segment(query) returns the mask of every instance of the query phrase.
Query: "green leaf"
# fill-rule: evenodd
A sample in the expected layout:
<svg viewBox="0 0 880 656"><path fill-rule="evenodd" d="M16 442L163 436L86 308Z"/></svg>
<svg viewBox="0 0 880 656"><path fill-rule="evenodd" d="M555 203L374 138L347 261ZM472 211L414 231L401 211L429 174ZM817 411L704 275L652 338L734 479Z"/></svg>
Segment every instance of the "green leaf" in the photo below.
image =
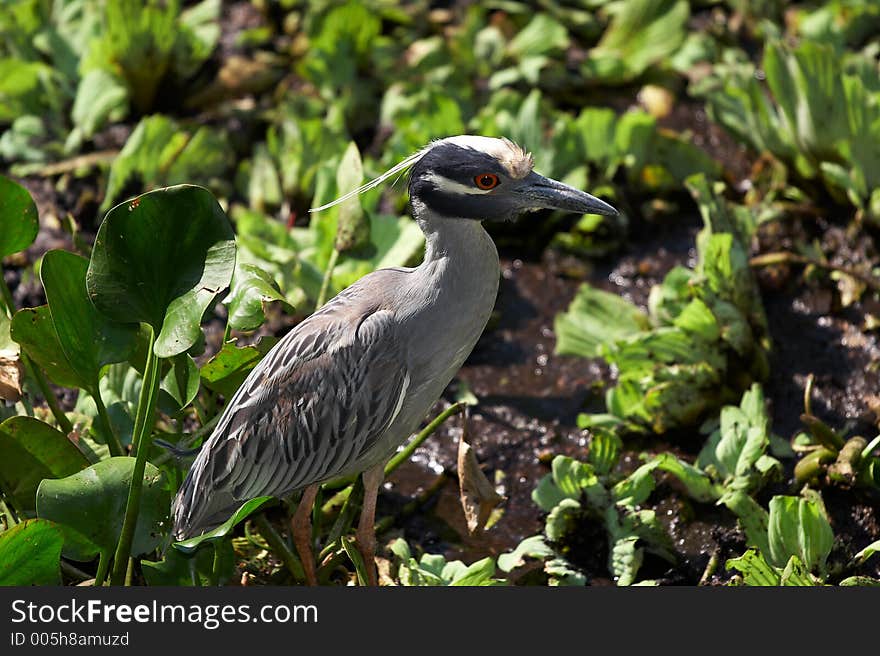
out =
<svg viewBox="0 0 880 656"><path fill-rule="evenodd" d="M211 548L200 549L192 553L185 553L176 549L168 549L161 561L142 560L140 566L148 586L197 586L224 585L232 579L235 571L235 554L230 540L214 541ZM216 580L214 570L215 550L219 550L220 566Z"/></svg>
<svg viewBox="0 0 880 656"><path fill-rule="evenodd" d="M749 549L741 557L728 560L726 564L727 569L733 569L737 570L743 574L743 580L746 585L753 586L779 586L781 578L779 573L770 565L766 561L760 552L755 549Z"/></svg>
<svg viewBox="0 0 880 656"><path fill-rule="evenodd" d="M855 586L876 587L880 586L880 579L877 579L865 576L852 576L843 580L838 584L841 586Z"/></svg>
<svg viewBox="0 0 880 656"><path fill-rule="evenodd" d="M28 191L20 185L5 177L0 174L0 258L24 250L33 243L37 235L39 227L37 209Z"/></svg>
<svg viewBox="0 0 880 656"><path fill-rule="evenodd" d="M119 155L112 163L105 198L99 210L107 211L123 191L138 180L141 187L150 188L187 183L213 183L222 178L230 168L233 158L229 141L223 133L207 126L198 127L191 131L186 130L170 119L160 114L143 118L126 142Z"/></svg>
<svg viewBox="0 0 880 656"><path fill-rule="evenodd" d="M715 317L705 303L699 299L694 299L683 308L681 312L673 321L673 325L695 336L708 342L717 340L721 334Z"/></svg>
<svg viewBox="0 0 880 656"><path fill-rule="evenodd" d="M465 587L506 585L505 583L493 578L496 570L495 560L489 556L473 563L465 568L454 576L449 584L451 586Z"/></svg>
<svg viewBox="0 0 880 656"><path fill-rule="evenodd" d="M361 199L359 195L355 195L340 203L337 218L337 227L334 248L341 253L354 250L369 243L370 237L370 222L361 205ZM341 197L360 187L363 180L363 169L360 154L355 143L351 142L343 155L336 173L337 194Z"/></svg>
<svg viewBox="0 0 880 656"><path fill-rule="evenodd" d="M495 561L491 558L485 558L470 565L466 565L461 561L447 561L442 555L424 553L417 562L413 556L408 544L400 537L388 545L395 558L398 570L398 579L403 586L483 586L506 585L504 581L493 578L495 571ZM363 569L361 556L354 547L353 541L347 540L343 543L346 551L358 568L359 579L363 580L361 573Z"/></svg>
<svg viewBox="0 0 880 656"><path fill-rule="evenodd" d="M639 538L635 535L626 535L616 539L611 545L609 560L609 568L618 586L628 586L634 583L644 558L644 550L636 546Z"/></svg>
<svg viewBox="0 0 880 656"><path fill-rule="evenodd" d="M549 585L554 586L584 586L588 583L585 575L574 567L573 565L563 558L558 557L547 561L545 565L544 569L550 578Z"/></svg>
<svg viewBox="0 0 880 656"><path fill-rule="evenodd" d="M397 538L388 545L388 549L398 558L401 560L406 561L410 560L412 557L411 551L407 542L402 538Z"/></svg>
<svg viewBox="0 0 880 656"><path fill-rule="evenodd" d="M266 318L265 309L267 304L274 302L279 302L289 311L293 310L280 290L277 284L269 274L255 265L238 263L231 281L230 294L224 301L229 306L228 324L231 330L247 331L254 330L264 323Z"/></svg>
<svg viewBox="0 0 880 656"><path fill-rule="evenodd" d="M207 388L224 395L228 398L234 394L249 373L256 365L270 348L278 341L273 338L264 338L255 346L237 347L233 341L225 343L220 351L201 368L200 373L202 381Z"/></svg>
<svg viewBox="0 0 880 656"><path fill-rule="evenodd" d="M576 529L578 521L583 516L583 509L579 501L569 498L563 498L550 512L545 521L545 532L547 539L553 543L564 543L573 533Z"/></svg>
<svg viewBox="0 0 880 656"><path fill-rule="evenodd" d="M532 20L508 43L508 50L513 57L524 58L553 53L560 53L568 48L570 40L566 28L546 13L537 13Z"/></svg>
<svg viewBox="0 0 880 656"><path fill-rule="evenodd" d="M194 551L203 543L221 540L227 536L239 523L255 512L261 509L274 500L273 496L262 496L250 500L241 505L238 509L226 522L209 532L187 540L173 543L174 547L185 553L190 553Z"/></svg>
<svg viewBox="0 0 880 656"><path fill-rule="evenodd" d="M615 128L617 120L616 113L612 109L588 107L582 110L575 122L577 132L581 139L581 150L591 162L595 163L607 173L613 174L613 170L618 164L615 146Z"/></svg>
<svg viewBox="0 0 880 656"><path fill-rule="evenodd" d="M684 42L690 6L686 0L629 0L614 6L616 10L610 25L597 46L590 51L589 58L585 65L585 74L594 76L612 83L621 83L639 76L650 66L664 60L674 53Z"/></svg>
<svg viewBox="0 0 880 656"><path fill-rule="evenodd" d="M60 528L50 521L38 519L31 519L20 523L0 533L0 586L61 585L60 560L64 537Z"/></svg>
<svg viewBox="0 0 880 656"><path fill-rule="evenodd" d="M741 490L728 491L720 498L718 503L724 505L736 515L742 528L746 535L747 544L758 548L761 553L769 554L770 550L768 537L769 525L769 517L767 511L762 507L751 497Z"/></svg>
<svg viewBox="0 0 880 656"><path fill-rule="evenodd" d="M151 325L157 333L155 352L162 359L187 351L199 339L202 316L210 303L230 283L235 263L234 233L227 217L211 193L203 188L190 185L181 185L143 194L110 210L99 228L86 278L89 297L100 312L119 322L143 322Z"/></svg>
<svg viewBox="0 0 880 656"><path fill-rule="evenodd" d="M66 357L59 341L48 304L35 308L27 308L16 312L11 323L11 336L20 345L27 355L37 363L47 374L51 381L61 386L73 388L85 388L90 385L89 381L73 369Z"/></svg>
<svg viewBox="0 0 880 656"><path fill-rule="evenodd" d="M840 61L833 48L804 40L797 49L790 51L778 43L770 43L765 49L763 65L768 84L780 108L792 140L801 152L809 156L814 167L816 162L825 159L833 160L837 156L836 142L848 135L848 114ZM814 176L816 168L810 168L809 173Z"/></svg>
<svg viewBox="0 0 880 656"><path fill-rule="evenodd" d="M172 358L172 365L161 382L160 389L166 393L173 402L168 408L173 414L189 405L198 394L200 383L200 372L195 362L191 356L185 353L181 353Z"/></svg>
<svg viewBox="0 0 880 656"><path fill-rule="evenodd" d="M686 488L688 496L697 501L705 503L715 501L720 497L721 491L704 472L690 464L679 459L671 453L663 453L658 455L652 460L644 465L640 469L650 466L674 475Z"/></svg>
<svg viewBox="0 0 880 656"><path fill-rule="evenodd" d="M77 560L90 560L97 552L110 553L116 548L123 521L135 461L134 457L111 457L66 478L56 480L46 479L39 486L36 498L37 513L39 517L53 520L65 530L65 556ZM162 473L150 463L146 463L139 513L132 548L132 555L141 555L151 552L161 544L166 533L170 499Z"/></svg>
<svg viewBox="0 0 880 656"><path fill-rule="evenodd" d="M14 504L19 511L32 515L36 512L35 496L40 483L44 479L64 478L89 466L89 462L83 454L64 433L32 417L16 416L8 419L0 425L0 488Z"/></svg>
<svg viewBox="0 0 880 656"><path fill-rule="evenodd" d="M649 328L650 324L648 317L635 306L617 295L596 289L588 285L582 285L566 312L556 317L555 330L557 336L556 353L578 355L585 357L594 357L598 355L600 346L637 334Z"/></svg>
<svg viewBox="0 0 880 656"><path fill-rule="evenodd" d="M86 388L94 395L103 366L127 360L133 353L137 336L136 326L110 320L95 309L86 292L86 273L89 265L88 260L76 254L60 250L52 250L44 256L40 272L58 342L71 368L87 382Z"/></svg>
<svg viewBox="0 0 880 656"><path fill-rule="evenodd" d="M770 500L769 526L768 537L770 562L778 567L785 567L791 556L797 556L809 571L818 571L824 575L825 563L833 545L834 535L825 513L820 497L810 498L777 495Z"/></svg>
<svg viewBox="0 0 880 656"><path fill-rule="evenodd" d="M567 497L554 482L552 475L548 474L541 479L536 487L532 492L531 496L534 503L546 512L550 512L555 506Z"/></svg>
<svg viewBox="0 0 880 656"><path fill-rule="evenodd" d="M592 432L587 459L589 464L592 465L597 475L606 476L610 474L618 462L622 445L622 439L611 430L595 427Z"/></svg>
<svg viewBox="0 0 880 656"><path fill-rule="evenodd" d="M520 542L513 551L499 555L497 563L499 568L504 572L509 572L525 563L525 558L534 558L542 560L553 556L554 552L552 548L547 545L542 535L536 535L527 538Z"/></svg>
<svg viewBox="0 0 880 656"><path fill-rule="evenodd" d="M181 29L175 47L172 65L175 72L179 77L186 78L195 74L203 63L210 58L219 41L221 34L219 21L221 10L221 0L204 0L181 11L178 22Z"/></svg>
<svg viewBox="0 0 880 656"><path fill-rule="evenodd" d="M728 406L722 408L719 429L712 433L698 456L697 466L707 471L722 484L731 489L754 490L767 478L780 470L780 463L766 454L770 444L769 433L769 418L766 412L763 393L760 386L756 382L743 396L740 407Z"/></svg>
<svg viewBox="0 0 880 656"><path fill-rule="evenodd" d="M104 69L93 69L83 76L78 86L76 97L73 105L71 117L75 126L79 129L84 138L89 139L107 123L121 120L128 112L128 91L124 84L116 77Z"/></svg>
<svg viewBox="0 0 880 656"><path fill-rule="evenodd" d="M877 540L864 548L857 553L852 562L856 564L861 564L875 554L880 552L880 540Z"/></svg>
<svg viewBox="0 0 880 656"><path fill-rule="evenodd" d="M566 456L556 456L551 464L553 480L567 498L578 499L584 489L596 484L596 477L592 467L588 463L583 463Z"/></svg>
<svg viewBox="0 0 880 656"><path fill-rule="evenodd" d="M628 476L616 484L612 490L612 494L617 504L622 506L635 507L645 502L655 488L655 482L651 472L656 468L656 463L647 463L638 468Z"/></svg>
<svg viewBox="0 0 880 656"><path fill-rule="evenodd" d="M808 570L797 556L792 555L782 572L780 579L780 585L785 586L810 587L816 585Z"/></svg>

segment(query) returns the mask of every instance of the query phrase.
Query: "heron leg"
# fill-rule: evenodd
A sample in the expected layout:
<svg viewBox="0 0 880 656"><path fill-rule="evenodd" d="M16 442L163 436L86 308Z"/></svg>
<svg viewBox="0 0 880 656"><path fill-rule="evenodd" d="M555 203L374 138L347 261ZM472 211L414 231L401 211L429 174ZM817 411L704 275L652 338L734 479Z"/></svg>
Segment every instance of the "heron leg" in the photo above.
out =
<svg viewBox="0 0 880 656"><path fill-rule="evenodd" d="M302 495L291 522L292 537L303 567L307 584L311 586L317 586L315 561L312 550L312 534L311 513L319 487L317 483L304 489Z"/></svg>
<svg viewBox="0 0 880 656"><path fill-rule="evenodd" d="M379 488L384 479L384 462L362 473L364 489L364 499L359 524L356 534L358 546L367 569L369 586L378 586L377 570L375 560L376 539L375 534L375 516L376 504Z"/></svg>

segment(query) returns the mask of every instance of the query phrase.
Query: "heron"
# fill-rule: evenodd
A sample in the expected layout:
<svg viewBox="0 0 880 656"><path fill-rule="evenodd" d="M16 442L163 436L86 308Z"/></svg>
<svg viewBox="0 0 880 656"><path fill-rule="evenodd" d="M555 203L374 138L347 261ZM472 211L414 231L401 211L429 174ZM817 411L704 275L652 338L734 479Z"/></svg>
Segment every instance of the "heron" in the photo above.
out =
<svg viewBox="0 0 880 656"><path fill-rule="evenodd" d="M614 207L587 193L535 172L532 154L506 138L460 135L434 141L365 185L313 211L325 209L408 171L408 191L412 215L425 236L425 253L420 266L378 269L350 285L287 333L252 370L225 407L214 430L200 450L173 503L173 535L179 540L193 537L224 522L246 501L265 494L281 498L302 491L291 521L291 534L309 585L317 584L310 515L320 484L340 477L361 475L365 492L355 539L367 568L370 585L377 585L374 526L377 497L387 461L421 423L474 348L494 308L501 270L495 243L482 225L484 221L510 221L531 210L550 209L585 214L617 215Z"/></svg>

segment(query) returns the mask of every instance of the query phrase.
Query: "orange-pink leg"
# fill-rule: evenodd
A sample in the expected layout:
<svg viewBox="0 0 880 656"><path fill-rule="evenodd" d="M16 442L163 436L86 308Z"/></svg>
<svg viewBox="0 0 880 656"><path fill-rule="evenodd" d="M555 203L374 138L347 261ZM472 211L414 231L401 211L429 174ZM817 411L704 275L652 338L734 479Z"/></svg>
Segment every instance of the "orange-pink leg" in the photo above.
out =
<svg viewBox="0 0 880 656"><path fill-rule="evenodd" d="M380 464L366 471L362 474L364 489L364 499L359 523L356 535L359 550L363 558L367 570L369 586L378 586L378 578L375 557L376 544L375 531L375 514L378 491L384 479L384 464Z"/></svg>
<svg viewBox="0 0 880 656"><path fill-rule="evenodd" d="M308 487L304 490L291 522L292 537L303 567L307 584L311 586L317 586L315 562L312 550L312 533L311 514L319 486L315 484Z"/></svg>

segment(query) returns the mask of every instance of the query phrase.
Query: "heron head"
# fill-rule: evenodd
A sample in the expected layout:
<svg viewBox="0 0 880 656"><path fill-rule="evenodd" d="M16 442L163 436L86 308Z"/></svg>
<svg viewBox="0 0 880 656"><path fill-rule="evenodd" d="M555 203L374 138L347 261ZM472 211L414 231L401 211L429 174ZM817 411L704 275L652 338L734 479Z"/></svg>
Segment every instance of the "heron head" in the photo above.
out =
<svg viewBox="0 0 880 656"><path fill-rule="evenodd" d="M409 186L411 199L423 203L436 214L447 217L483 220L512 220L525 212L543 209L554 209L579 213L617 215L613 207L589 194L536 173L532 155L508 139L466 135L447 138L433 143L412 167Z"/></svg>
<svg viewBox="0 0 880 656"><path fill-rule="evenodd" d="M317 211L334 205L349 197L373 188L385 180L410 169L409 189L414 208L426 207L434 216L458 219L491 220L513 220L525 212L543 209L553 209L584 214L618 215L617 209L587 193L541 175L533 170L534 163L531 154L508 139L469 135L459 135L435 141L362 187L326 205L312 210Z"/></svg>

